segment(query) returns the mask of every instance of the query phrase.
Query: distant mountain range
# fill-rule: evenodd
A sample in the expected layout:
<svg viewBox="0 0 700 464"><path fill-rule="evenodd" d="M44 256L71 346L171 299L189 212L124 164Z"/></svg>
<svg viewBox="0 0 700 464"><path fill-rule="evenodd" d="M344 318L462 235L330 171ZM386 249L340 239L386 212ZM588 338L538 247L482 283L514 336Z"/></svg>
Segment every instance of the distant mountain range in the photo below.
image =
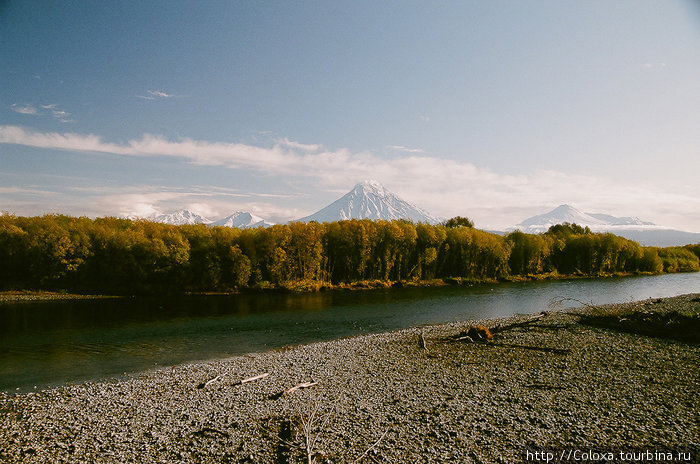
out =
<svg viewBox="0 0 700 464"><path fill-rule="evenodd" d="M553 225L564 223L575 223L581 226L588 227L595 232L609 232L636 241L645 246L658 246L662 247L683 245L700 242L700 233L694 233L670 229L647 221L643 221L636 217L619 217L598 213L585 213L569 205L561 205L551 211L525 219L519 224L506 230L520 230L526 233L536 234L545 232Z"/></svg>
<svg viewBox="0 0 700 464"><path fill-rule="evenodd" d="M375 181L365 181L358 184L350 191L342 197L324 208L311 215L302 218L297 221L304 222L329 222L353 219L376 219L389 220L406 219L416 222L435 224L441 221L432 215L400 198Z"/></svg>
<svg viewBox="0 0 700 464"><path fill-rule="evenodd" d="M536 234L546 232L551 226L567 222L589 227L593 232L610 232L636 241L645 246L676 246L700 242L700 234L671 229L634 217L618 217L606 214L582 212L570 205L561 205L551 211L525 219L520 223L503 231L491 231L502 234L515 230ZM376 219L389 220L406 219L416 222L436 224L442 221L400 198L375 181L365 181L355 185L353 189L339 199L315 213L297 220L301 222L329 222L352 219ZM271 227L274 223L246 211L238 211L226 217L216 220L211 220L187 210L180 210L171 213L158 215L149 219L159 222L178 225L191 224L244 228Z"/></svg>
<svg viewBox="0 0 700 464"><path fill-rule="evenodd" d="M314 214L295 220L301 222L330 222L351 219L374 219L391 220L404 219L433 224L440 223L439 219L400 198L375 181L365 181L358 184L350 191L342 197ZM226 217L216 220L211 220L191 211L185 209L158 215L146 218L157 222L175 225L196 224L206 224L212 226L219 226L243 228L270 227L273 223L246 211L238 211Z"/></svg>
<svg viewBox="0 0 700 464"><path fill-rule="evenodd" d="M243 211L237 211L230 215L220 219L213 221L188 210L184 209L168 213L155 216L151 218L147 218L156 222L174 225L178 225L205 224L211 226L215 226L234 227L242 229L260 227L269 227L275 224L263 219L249 212Z"/></svg>

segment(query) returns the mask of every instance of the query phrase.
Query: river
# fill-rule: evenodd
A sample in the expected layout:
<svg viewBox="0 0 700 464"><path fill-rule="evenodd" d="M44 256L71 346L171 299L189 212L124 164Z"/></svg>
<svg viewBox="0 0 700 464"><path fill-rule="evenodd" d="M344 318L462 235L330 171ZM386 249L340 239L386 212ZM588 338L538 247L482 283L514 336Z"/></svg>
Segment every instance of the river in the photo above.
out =
<svg viewBox="0 0 700 464"><path fill-rule="evenodd" d="M490 284L470 287L400 288L383 290L337 291L306 294L244 294L240 295L45 301L0 303L0 390L26 391L65 383L114 377L193 361L223 358L247 353L264 351L291 345L430 324L532 313L550 309L553 301L568 297L593 305L700 292L700 273L632 277ZM565 301L562 307L579 306L571 301Z"/></svg>

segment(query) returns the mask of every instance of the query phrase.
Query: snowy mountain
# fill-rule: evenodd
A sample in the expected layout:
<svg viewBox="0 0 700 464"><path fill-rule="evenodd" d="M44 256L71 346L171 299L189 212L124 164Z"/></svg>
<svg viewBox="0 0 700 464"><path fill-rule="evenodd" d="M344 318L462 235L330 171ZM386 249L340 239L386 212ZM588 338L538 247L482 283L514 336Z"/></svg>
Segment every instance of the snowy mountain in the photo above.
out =
<svg viewBox="0 0 700 464"><path fill-rule="evenodd" d="M585 213L569 205L561 205L550 212L528 218L507 231L518 229L526 233L536 234L545 232L553 225L567 222L589 227L593 232L609 232L636 241L645 246L678 246L700 242L700 233L696 233L674 230L645 221L635 217L619 217L598 213Z"/></svg>
<svg viewBox="0 0 700 464"><path fill-rule="evenodd" d="M155 216L152 220L156 222L174 225L197 224L207 224L211 222L209 219L185 209Z"/></svg>
<svg viewBox="0 0 700 464"><path fill-rule="evenodd" d="M434 224L440 221L423 210L405 201L386 189L379 183L375 181L365 181L358 184L349 192L339 199L314 214L302 218L297 221L306 222L314 221L321 222L329 222L352 219L381 219L385 220L408 219L413 221Z"/></svg>
<svg viewBox="0 0 700 464"><path fill-rule="evenodd" d="M569 205L561 205L547 213L530 217L514 227L526 233L540 233L545 232L553 225L560 224L566 222L571 223L575 223L582 226L602 226L608 224L602 219L597 218L592 215L580 211Z"/></svg>
<svg viewBox="0 0 700 464"><path fill-rule="evenodd" d="M205 224L211 226L235 227L239 229L257 227L268 227L275 224L269 222L249 212L242 211L238 211L224 218L214 221L208 219L200 215L185 209L154 216L147 219L157 222L174 225L178 225ZM139 219L137 218L132 218L126 217L130 219Z"/></svg>
<svg viewBox="0 0 700 464"><path fill-rule="evenodd" d="M564 223L575 223L582 226L587 226L594 231L605 231L622 228L633 228L637 229L652 228L659 228L654 223L643 221L635 217L617 217L610 215L598 213L585 213L569 205L561 205L547 213L531 217L517 225L512 229L519 229L527 233L539 233L546 232L553 225Z"/></svg>
<svg viewBox="0 0 700 464"><path fill-rule="evenodd" d="M243 211L237 211L232 214L224 218L217 220L210 224L212 226L216 226L233 227L241 229L247 228L268 227L275 225L249 212Z"/></svg>

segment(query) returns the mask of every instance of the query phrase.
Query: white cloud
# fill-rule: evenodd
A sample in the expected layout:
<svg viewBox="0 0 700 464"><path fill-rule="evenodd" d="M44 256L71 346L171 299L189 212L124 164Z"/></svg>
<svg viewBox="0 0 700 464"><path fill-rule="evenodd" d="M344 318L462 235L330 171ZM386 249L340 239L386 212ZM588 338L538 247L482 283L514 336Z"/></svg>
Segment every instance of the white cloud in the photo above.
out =
<svg viewBox="0 0 700 464"><path fill-rule="evenodd" d="M99 136L52 132L42 133L15 126L0 126L0 142L61 150L108 153L127 156L171 157L186 160L193 164L252 170L270 177L282 176L287 179L304 179L306 190L335 192L348 189L362 179L375 178L399 195L436 215L446 217L465 215L473 218L480 227L502 228L519 222L530 215L542 213L562 203L570 203L585 211L610 213L614 215L635 216L664 225L700 231L700 186L669 189L667 185L651 183L645 180L594 177L555 171L540 171L511 175L496 172L464 162L413 153L394 159L386 159L369 152L352 152L342 149L331 151L325 150L319 145L307 145L283 139L268 148L236 143L226 143L187 139L172 141L159 136L149 135L123 143L104 142ZM155 210L190 198L189 203L204 203L224 215L230 213L230 201L219 198L226 192L230 197L241 195L238 191L218 192L202 187L195 192L160 191L151 193L145 198L119 196L111 205L116 210L126 204ZM246 200L236 204L275 221L299 217L326 206L304 203L299 210L276 206L268 201ZM205 196L213 193L211 200L196 200L191 195Z"/></svg>
<svg viewBox="0 0 700 464"><path fill-rule="evenodd" d="M31 115L39 115L40 113L39 112L33 105L29 104L23 104L25 105L15 103L11 107L13 111L20 114Z"/></svg>
<svg viewBox="0 0 700 464"><path fill-rule="evenodd" d="M172 94L159 90L147 90L147 95L136 95L136 97L142 99L151 100L171 98L178 97L178 95Z"/></svg>
<svg viewBox="0 0 700 464"><path fill-rule="evenodd" d="M50 116L61 122L75 122L71 117L71 113L61 109L56 104L42 105L38 106L42 109L38 109L34 104L13 104L12 107L13 111L21 114L39 116Z"/></svg>
<svg viewBox="0 0 700 464"><path fill-rule="evenodd" d="M667 64L664 62L648 62L644 64L644 67L648 69L654 69L654 68L658 69L662 69L667 67Z"/></svg>
<svg viewBox="0 0 700 464"><path fill-rule="evenodd" d="M422 153L426 152L423 149L411 148L406 147L401 145L390 145L392 146L387 146L387 149L391 151L396 151L410 153Z"/></svg>

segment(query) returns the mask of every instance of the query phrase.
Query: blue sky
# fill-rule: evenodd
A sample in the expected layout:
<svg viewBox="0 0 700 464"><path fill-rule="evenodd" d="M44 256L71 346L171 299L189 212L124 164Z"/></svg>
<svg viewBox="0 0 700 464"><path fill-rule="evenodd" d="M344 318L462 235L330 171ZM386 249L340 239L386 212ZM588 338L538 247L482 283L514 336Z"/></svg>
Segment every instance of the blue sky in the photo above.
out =
<svg viewBox="0 0 700 464"><path fill-rule="evenodd" d="M243 208L275 222L298 218L318 210L366 178L376 179L404 198L438 216L468 215L481 227L505 227L566 202L586 211L638 217L684 230L700 231L700 8L695 1L415 1L141 2L68 2L8 0L0 4L0 210L28 216L53 212L91 216L157 213L188 207L214 219Z"/></svg>

